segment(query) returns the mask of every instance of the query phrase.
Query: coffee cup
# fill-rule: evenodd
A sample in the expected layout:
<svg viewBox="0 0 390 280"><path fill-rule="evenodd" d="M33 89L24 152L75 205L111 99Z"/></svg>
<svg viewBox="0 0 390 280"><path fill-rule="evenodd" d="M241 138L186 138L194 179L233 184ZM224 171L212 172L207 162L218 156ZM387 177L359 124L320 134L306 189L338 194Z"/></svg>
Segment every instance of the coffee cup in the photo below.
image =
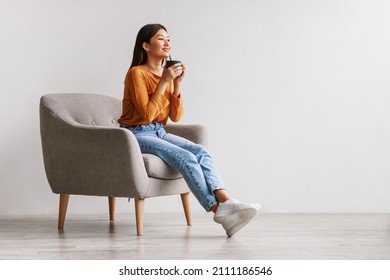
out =
<svg viewBox="0 0 390 280"><path fill-rule="evenodd" d="M165 68L169 68L171 66L175 64L181 64L181 61L177 60L167 60L165 63Z"/></svg>

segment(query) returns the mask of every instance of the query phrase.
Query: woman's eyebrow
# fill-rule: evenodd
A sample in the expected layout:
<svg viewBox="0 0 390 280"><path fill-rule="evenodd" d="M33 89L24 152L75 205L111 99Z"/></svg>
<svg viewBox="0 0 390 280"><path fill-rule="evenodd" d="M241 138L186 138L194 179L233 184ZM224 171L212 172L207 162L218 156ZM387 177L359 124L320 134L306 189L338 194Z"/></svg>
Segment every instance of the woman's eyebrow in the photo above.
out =
<svg viewBox="0 0 390 280"><path fill-rule="evenodd" d="M164 37L165 39L165 36L161 34L158 34L157 37ZM170 38L170 36L166 36L166 38Z"/></svg>

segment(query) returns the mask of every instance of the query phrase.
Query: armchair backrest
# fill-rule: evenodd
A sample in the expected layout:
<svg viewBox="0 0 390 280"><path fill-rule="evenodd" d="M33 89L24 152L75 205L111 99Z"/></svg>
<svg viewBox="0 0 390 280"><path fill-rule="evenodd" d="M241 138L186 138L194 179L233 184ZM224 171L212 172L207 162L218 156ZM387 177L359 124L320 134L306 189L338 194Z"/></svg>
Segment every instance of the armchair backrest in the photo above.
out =
<svg viewBox="0 0 390 280"><path fill-rule="evenodd" d="M121 113L121 101L113 97L96 94L80 94L74 93L72 94L49 94L41 97L41 106L44 105L51 111L65 121L72 124L77 124L99 126L118 126L117 121Z"/></svg>

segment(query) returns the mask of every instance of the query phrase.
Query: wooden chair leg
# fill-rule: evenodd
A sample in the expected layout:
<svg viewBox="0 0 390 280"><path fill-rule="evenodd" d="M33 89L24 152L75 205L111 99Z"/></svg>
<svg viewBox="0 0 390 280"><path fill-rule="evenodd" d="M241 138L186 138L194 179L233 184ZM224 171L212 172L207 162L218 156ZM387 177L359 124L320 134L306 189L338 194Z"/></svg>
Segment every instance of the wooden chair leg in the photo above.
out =
<svg viewBox="0 0 390 280"><path fill-rule="evenodd" d="M137 235L140 236L144 235L143 234L143 230L144 212L144 199L135 198L135 205L136 223Z"/></svg>
<svg viewBox="0 0 390 280"><path fill-rule="evenodd" d="M59 209L58 227L58 229L63 229L66 215L69 198L69 194L60 194Z"/></svg>
<svg viewBox="0 0 390 280"><path fill-rule="evenodd" d="M112 222L115 218L115 212L116 198L114 197L108 197L109 203L109 217Z"/></svg>
<svg viewBox="0 0 390 280"><path fill-rule="evenodd" d="M185 193L181 194L182 205L183 205L185 215L188 227L192 225L192 218L190 206L190 193Z"/></svg>

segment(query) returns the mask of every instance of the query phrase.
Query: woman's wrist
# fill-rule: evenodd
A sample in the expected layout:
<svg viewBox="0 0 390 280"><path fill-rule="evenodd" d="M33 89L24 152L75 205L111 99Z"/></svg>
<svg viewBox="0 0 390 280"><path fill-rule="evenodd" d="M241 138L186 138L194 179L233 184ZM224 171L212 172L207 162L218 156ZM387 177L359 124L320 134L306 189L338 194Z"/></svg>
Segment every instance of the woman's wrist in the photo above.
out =
<svg viewBox="0 0 390 280"><path fill-rule="evenodd" d="M180 84L181 83L176 80L174 80L174 89L173 94L175 97L179 97L181 93Z"/></svg>
<svg viewBox="0 0 390 280"><path fill-rule="evenodd" d="M165 81L162 79L161 79L158 84L156 90L156 92L160 92L163 96L164 94L166 89L169 83Z"/></svg>

